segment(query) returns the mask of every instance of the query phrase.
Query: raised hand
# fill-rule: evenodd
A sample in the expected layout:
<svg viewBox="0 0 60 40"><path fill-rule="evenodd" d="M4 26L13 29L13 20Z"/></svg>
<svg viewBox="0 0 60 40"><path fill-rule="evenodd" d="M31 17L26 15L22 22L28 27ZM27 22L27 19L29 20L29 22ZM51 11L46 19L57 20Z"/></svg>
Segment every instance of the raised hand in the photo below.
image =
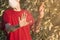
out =
<svg viewBox="0 0 60 40"><path fill-rule="evenodd" d="M38 17L43 18L44 16L44 6L45 6L43 1L40 7L39 6L39 10L40 16Z"/></svg>
<svg viewBox="0 0 60 40"><path fill-rule="evenodd" d="M21 27L25 26L29 24L30 23L26 21L27 15L24 11L24 15L23 13L20 19L20 17L18 18L19 22L19 26Z"/></svg>
<svg viewBox="0 0 60 40"><path fill-rule="evenodd" d="M39 15L35 25L36 29L35 30L36 33L39 33L41 24L42 19L44 15L44 2L42 2L41 6L39 8L39 14L41 15Z"/></svg>

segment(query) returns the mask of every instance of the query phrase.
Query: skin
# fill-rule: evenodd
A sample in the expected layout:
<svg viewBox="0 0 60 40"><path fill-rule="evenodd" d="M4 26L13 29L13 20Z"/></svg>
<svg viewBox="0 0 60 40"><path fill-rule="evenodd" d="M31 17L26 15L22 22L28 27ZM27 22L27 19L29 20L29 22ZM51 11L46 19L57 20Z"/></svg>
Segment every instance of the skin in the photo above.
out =
<svg viewBox="0 0 60 40"><path fill-rule="evenodd" d="M42 2L41 6L39 8L39 14L41 15L39 15L37 20L34 25L33 25L31 29L32 29L33 32L37 33L41 32L40 31L41 22L44 16L44 5L45 7L44 2Z"/></svg>
<svg viewBox="0 0 60 40"><path fill-rule="evenodd" d="M19 24L19 27L23 27L29 24L30 23L26 21L26 16L28 16L24 13L21 18L21 20L19 16L18 18ZM44 14L44 2L42 2L41 6L39 8L39 13L40 15L38 17L37 23L35 24L39 24L39 21L38 20L41 20L43 18ZM20 5L19 1L20 3L20 0L15 0L19 3L18 4L15 8L12 9L15 11L21 11ZM4 25L6 26L6 27L11 25L8 23ZM19 28L14 28L12 31L14 31L18 29ZM31 27L34 28L34 25ZM36 32L39 32L37 29ZM6 31L9 33L10 31ZM7 28L5 29L7 30ZM38 26L37 25L37 27L38 27ZM11 30L11 29L10 28L10 30Z"/></svg>

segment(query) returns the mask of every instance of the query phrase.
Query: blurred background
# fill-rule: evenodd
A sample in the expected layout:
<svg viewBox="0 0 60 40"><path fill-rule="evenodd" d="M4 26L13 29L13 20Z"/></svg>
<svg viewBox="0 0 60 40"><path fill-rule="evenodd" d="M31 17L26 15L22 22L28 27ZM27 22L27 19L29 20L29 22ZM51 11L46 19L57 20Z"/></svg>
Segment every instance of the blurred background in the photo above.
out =
<svg viewBox="0 0 60 40"><path fill-rule="evenodd" d="M21 0L20 4L21 2L21 8L25 9L30 11L35 19L36 21L38 14L39 16L39 14L38 10L40 5L41 5L42 2L45 2L45 14L43 19L42 20L41 27L40 28L40 32L39 33L35 33L31 32L31 33L33 40L60 40L60 0ZM0 0L0 28L3 27L1 25L2 19L2 15L4 10L5 10L9 7L8 2L8 0ZM0 40L6 40L7 37L6 36L4 31L0 29L0 36Z"/></svg>

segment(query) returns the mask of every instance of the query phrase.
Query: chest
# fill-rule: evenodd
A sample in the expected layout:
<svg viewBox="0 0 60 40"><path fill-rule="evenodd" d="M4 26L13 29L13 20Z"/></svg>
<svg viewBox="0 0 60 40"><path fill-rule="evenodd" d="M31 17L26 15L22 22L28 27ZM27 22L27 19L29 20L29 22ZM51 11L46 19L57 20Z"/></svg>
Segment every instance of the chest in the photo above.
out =
<svg viewBox="0 0 60 40"><path fill-rule="evenodd" d="M21 13L12 13L10 16L12 26L13 25L19 24L17 23L19 22L18 19L20 16L20 19L23 13L19 12Z"/></svg>

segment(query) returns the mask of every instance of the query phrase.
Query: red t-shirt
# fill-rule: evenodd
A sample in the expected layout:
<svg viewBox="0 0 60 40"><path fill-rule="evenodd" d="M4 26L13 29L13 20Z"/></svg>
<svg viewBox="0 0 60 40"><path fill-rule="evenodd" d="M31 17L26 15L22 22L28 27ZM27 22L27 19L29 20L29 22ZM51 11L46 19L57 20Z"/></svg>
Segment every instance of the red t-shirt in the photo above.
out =
<svg viewBox="0 0 60 40"><path fill-rule="evenodd" d="M12 9L9 9L5 10L5 11L3 15L3 22L4 24L9 23L12 25L17 25L18 23L18 17L21 17L24 12L27 14L27 18L26 19L28 22L31 21L30 24L23 27L21 27L18 29L14 31L9 33L9 38L8 36L9 40L32 40L30 33L30 28L31 26L34 22L34 20L31 14L31 12L30 14L27 10L15 11Z"/></svg>

